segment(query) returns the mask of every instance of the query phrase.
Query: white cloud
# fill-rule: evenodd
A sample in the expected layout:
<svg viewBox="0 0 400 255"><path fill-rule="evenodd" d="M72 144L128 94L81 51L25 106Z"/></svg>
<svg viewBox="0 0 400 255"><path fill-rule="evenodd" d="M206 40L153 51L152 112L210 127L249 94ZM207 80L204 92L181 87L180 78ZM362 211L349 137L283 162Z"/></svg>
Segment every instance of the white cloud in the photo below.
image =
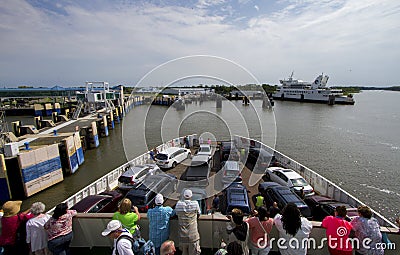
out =
<svg viewBox="0 0 400 255"><path fill-rule="evenodd" d="M323 71L330 75L330 84L392 85L399 82L393 74L397 72L397 63L400 58L399 4L395 0L376 1L368 0L361 2L356 0L340 1L318 1L290 1L289 5L270 13L255 10L252 19L241 17L234 20L227 20L227 16L214 14L211 6L217 5L219 9L228 6L226 1L202 1L198 3L208 8L189 8L173 6L160 7L148 4L142 5L127 5L122 8L98 8L89 10L78 6L64 3L66 15L54 13L35 8L23 1L8 1L0 6L0 32L2 39L0 50L0 74L5 85L32 84L58 85L83 84L85 80L104 80L117 83L134 84L148 71L166 61L179 57L197 54L215 55L236 61L251 71L261 82L276 83L294 69L297 77L305 80L313 79L315 75Z"/></svg>

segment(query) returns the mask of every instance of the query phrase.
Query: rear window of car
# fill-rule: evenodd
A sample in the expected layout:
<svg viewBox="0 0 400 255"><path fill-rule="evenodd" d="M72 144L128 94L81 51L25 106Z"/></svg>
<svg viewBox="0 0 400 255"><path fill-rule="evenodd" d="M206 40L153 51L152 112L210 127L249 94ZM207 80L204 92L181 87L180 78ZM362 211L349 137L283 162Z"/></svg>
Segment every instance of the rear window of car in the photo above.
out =
<svg viewBox="0 0 400 255"><path fill-rule="evenodd" d="M141 205L145 204L145 196L133 196L129 197L126 197L131 200L133 206L134 205Z"/></svg>
<svg viewBox="0 0 400 255"><path fill-rule="evenodd" d="M168 159L168 155L164 154L160 154L160 153L156 155L156 159L163 160L167 160Z"/></svg>
<svg viewBox="0 0 400 255"><path fill-rule="evenodd" d="M199 152L210 152L210 148L208 147L200 147Z"/></svg>
<svg viewBox="0 0 400 255"><path fill-rule="evenodd" d="M120 176L118 179L119 182L124 183L130 183L131 181L131 177L125 176Z"/></svg>
<svg viewBox="0 0 400 255"><path fill-rule="evenodd" d="M292 182L295 187L300 187L308 185L308 183L302 178L299 178L295 179L291 179Z"/></svg>
<svg viewBox="0 0 400 255"><path fill-rule="evenodd" d="M222 146L223 150L230 150L232 146L232 143L228 142L224 143L222 143Z"/></svg>
<svg viewBox="0 0 400 255"><path fill-rule="evenodd" d="M225 172L225 176L230 177L236 177L238 175L238 171L232 170L226 170Z"/></svg>
<svg viewBox="0 0 400 255"><path fill-rule="evenodd" d="M95 206L88 211L88 213L95 213L99 211L105 206L112 201L112 198L107 198L103 200L98 202Z"/></svg>

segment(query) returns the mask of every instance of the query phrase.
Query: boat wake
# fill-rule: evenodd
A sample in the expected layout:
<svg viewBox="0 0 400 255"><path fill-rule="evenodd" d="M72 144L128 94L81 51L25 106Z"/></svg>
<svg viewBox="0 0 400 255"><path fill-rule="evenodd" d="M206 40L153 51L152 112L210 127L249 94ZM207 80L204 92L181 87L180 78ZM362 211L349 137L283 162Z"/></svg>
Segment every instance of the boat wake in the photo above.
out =
<svg viewBox="0 0 400 255"><path fill-rule="evenodd" d="M395 195L399 197L400 197L400 193L395 192L388 189L376 187L371 185L365 184L361 184L359 185L370 189L376 190L387 194Z"/></svg>

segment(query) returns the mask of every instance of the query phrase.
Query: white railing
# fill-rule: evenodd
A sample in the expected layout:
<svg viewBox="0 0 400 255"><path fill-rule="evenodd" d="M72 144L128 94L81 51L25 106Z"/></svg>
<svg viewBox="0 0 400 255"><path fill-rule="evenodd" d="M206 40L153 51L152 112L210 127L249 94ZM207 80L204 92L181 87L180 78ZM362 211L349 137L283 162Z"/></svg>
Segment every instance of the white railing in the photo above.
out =
<svg viewBox="0 0 400 255"><path fill-rule="evenodd" d="M148 151L143 154L133 159L111 171L77 192L73 195L62 202L67 204L69 208L76 204L84 198L90 195L94 195L98 194L107 190L112 190L118 187L118 179L120 175L128 169L133 166L138 165L142 165L147 163L151 163L149 151ZM161 152L167 148L174 146L180 146L183 142L183 137L179 137L171 140L161 145L157 146L157 150ZM191 147L193 144L193 139L197 138L196 134L188 136ZM52 214L54 207L47 212Z"/></svg>

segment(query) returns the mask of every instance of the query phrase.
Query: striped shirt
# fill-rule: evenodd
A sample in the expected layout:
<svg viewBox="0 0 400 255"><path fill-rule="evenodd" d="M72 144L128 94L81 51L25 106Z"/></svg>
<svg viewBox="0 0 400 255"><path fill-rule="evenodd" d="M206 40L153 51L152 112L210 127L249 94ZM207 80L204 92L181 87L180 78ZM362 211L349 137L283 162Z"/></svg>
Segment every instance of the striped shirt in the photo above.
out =
<svg viewBox="0 0 400 255"><path fill-rule="evenodd" d="M183 201L178 201L175 208L175 211L178 217L180 241L180 243L190 243L195 242L201 238L198 231L197 220L197 215L201 213L199 205L197 201L185 200Z"/></svg>
<svg viewBox="0 0 400 255"><path fill-rule="evenodd" d="M55 219L52 217L45 223L44 228L47 232L48 236L48 240L51 240L60 236L62 236L68 234L73 231L72 230L72 217L76 215L77 214L76 210L67 210L67 213L61 216L57 219Z"/></svg>

